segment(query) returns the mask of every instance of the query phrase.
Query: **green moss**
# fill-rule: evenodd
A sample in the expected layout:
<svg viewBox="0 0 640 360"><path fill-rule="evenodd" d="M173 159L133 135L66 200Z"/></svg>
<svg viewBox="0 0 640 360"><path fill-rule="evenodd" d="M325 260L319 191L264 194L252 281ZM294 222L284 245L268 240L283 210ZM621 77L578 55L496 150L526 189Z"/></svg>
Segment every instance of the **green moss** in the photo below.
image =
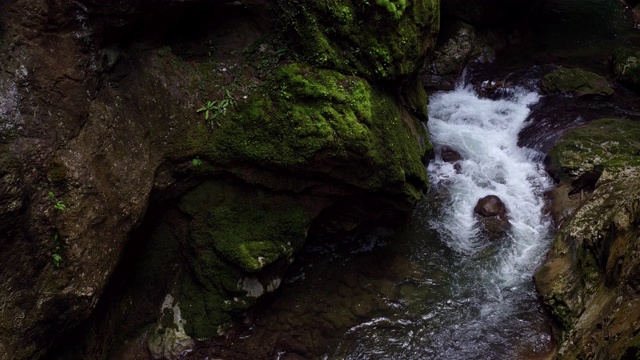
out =
<svg viewBox="0 0 640 360"><path fill-rule="evenodd" d="M193 256L192 266L199 280L204 284L211 287L220 287L230 291L239 291L237 285L243 274L239 271L229 273L227 260L246 272L254 272L279 259L291 256L304 242L311 217L294 198L279 196L257 190L228 184L222 181L207 181L183 196L180 201L180 208L193 216L190 245Z"/></svg>
<svg viewBox="0 0 640 360"><path fill-rule="evenodd" d="M225 121L214 134L213 139L207 139L209 151L208 156L214 161L225 166L242 163L260 167L269 164L269 169L308 175L327 174L369 190L380 190L393 184L404 191L414 200L420 197L419 193L427 187L426 173L420 159L424 151L416 142L416 137L403 121L401 111L393 100L377 91L361 78L343 75L335 71L319 70L303 64L292 64L281 67L230 121ZM415 129L422 127L419 123L413 123Z"/></svg>
<svg viewBox="0 0 640 360"><path fill-rule="evenodd" d="M435 37L439 28L439 0L421 0L410 2L403 0L382 0L355 2L348 0L317 1L301 0L280 0L277 4L283 38L288 39L291 47L299 53L303 59L318 67L335 69L348 74L355 74L370 79L380 79L389 80L408 75L415 71L420 58L435 42Z"/></svg>
<svg viewBox="0 0 640 360"><path fill-rule="evenodd" d="M560 68L544 76L541 82L541 89L547 93L574 93L579 96L586 95L603 95L608 96L613 94L613 90L604 78L596 74L577 68Z"/></svg>
<svg viewBox="0 0 640 360"><path fill-rule="evenodd" d="M640 87L640 50L636 49L620 48L613 53L613 66L614 72L620 81L636 87Z"/></svg>
<svg viewBox="0 0 640 360"><path fill-rule="evenodd" d="M206 289L195 279L188 275L182 275L178 281L178 299L182 316L185 320L184 328L186 333L190 336L197 339L211 338L219 335L218 330L219 326L228 322L231 320L233 313L228 305L230 297L220 289Z"/></svg>
<svg viewBox="0 0 640 360"><path fill-rule="evenodd" d="M627 167L640 166L640 122L636 121L617 119L600 119L584 126L567 132L549 153L550 163L561 168L564 175L574 177L591 170L596 166L601 166L610 170L620 170Z"/></svg>
<svg viewBox="0 0 640 360"><path fill-rule="evenodd" d="M189 335L199 338L217 336L219 327L255 304L256 299L248 296L240 285L249 272L255 272L279 260L286 260L301 247L305 239L311 216L294 197L278 195L225 180L209 180L183 195L179 201L179 208L192 217L189 228L188 246L185 252L190 271L185 272L179 279L177 298L187 323L185 329Z"/></svg>

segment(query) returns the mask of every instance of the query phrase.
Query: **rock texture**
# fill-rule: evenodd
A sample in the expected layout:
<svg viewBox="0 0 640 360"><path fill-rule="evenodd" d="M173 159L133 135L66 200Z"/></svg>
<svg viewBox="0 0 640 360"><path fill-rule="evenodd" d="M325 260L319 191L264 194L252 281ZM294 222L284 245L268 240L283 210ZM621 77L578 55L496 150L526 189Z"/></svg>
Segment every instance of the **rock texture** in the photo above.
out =
<svg viewBox="0 0 640 360"><path fill-rule="evenodd" d="M613 57L613 70L619 81L635 87L640 87L640 50L625 48L620 48L615 51Z"/></svg>
<svg viewBox="0 0 640 360"><path fill-rule="evenodd" d="M312 225L341 224L348 231L365 222L400 218L428 186L422 160L431 146L420 120L426 120L426 94L411 77L434 42L439 25L438 1L395 2L377 1L364 6L319 5L309 1L281 1L272 12L267 1L231 2L120 1L116 2L23 0L0 3L0 229L3 254L0 296L0 359L41 358L55 342L61 359L74 350L85 357L100 358L126 336L154 329L166 308L179 313L186 336L199 339L223 334L230 320L241 318L261 294L278 288L280 276L305 239ZM71 339L72 330L90 317L94 323L77 331L94 338L85 344ZM175 349L164 340L153 338L147 344L152 348ZM300 47L280 41L285 36L304 36ZM189 344L184 332L178 332L177 341ZM172 303L162 307L167 294L171 294ZM347 51L357 43L360 51ZM332 23L336 32L326 31Z"/></svg>
<svg viewBox="0 0 640 360"><path fill-rule="evenodd" d="M490 239L494 240L499 238L509 229L510 225L507 215L507 209L505 205L499 197L495 195L488 195L478 200L478 201L473 211L478 216L481 229Z"/></svg>
<svg viewBox="0 0 640 360"><path fill-rule="evenodd" d="M608 83L606 79L594 73L578 68L560 68L544 76L541 82L541 88L543 92L548 94L557 93L568 93L573 94L579 97L586 95L597 95L608 96L612 95L614 91Z"/></svg>
<svg viewBox="0 0 640 360"><path fill-rule="evenodd" d="M567 133L551 151L548 162L553 175L561 181L561 190L557 191L555 202L567 206L557 211L565 216L548 258L535 275L535 283L544 302L558 320L562 329L562 342L556 358L563 359L583 358L634 359L640 354L638 332L640 296L638 277L640 266L638 242L640 215L640 122L626 120L602 119ZM603 169L593 192L583 191L582 195L572 194L573 201L557 201L567 199L573 182L596 167Z"/></svg>
<svg viewBox="0 0 640 360"><path fill-rule="evenodd" d="M488 58L491 51L482 41L476 29L460 20L456 20L443 24L440 34L438 42L433 52L429 56L426 62L426 66L420 77L425 87L438 90L450 90L454 88L455 83L465 66L471 61L477 58Z"/></svg>

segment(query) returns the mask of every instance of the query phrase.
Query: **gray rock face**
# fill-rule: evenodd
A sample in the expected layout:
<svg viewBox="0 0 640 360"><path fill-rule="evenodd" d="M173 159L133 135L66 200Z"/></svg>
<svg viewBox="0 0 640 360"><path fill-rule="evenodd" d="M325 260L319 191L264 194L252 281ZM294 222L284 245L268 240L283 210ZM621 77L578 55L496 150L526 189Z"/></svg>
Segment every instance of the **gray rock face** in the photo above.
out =
<svg viewBox="0 0 640 360"><path fill-rule="evenodd" d="M441 33L441 39L427 61L427 66L421 75L421 79L425 87L444 90L454 89L456 79L468 62L475 58L485 56L489 56L490 51L487 46L483 44L476 30L471 26L461 21L457 21L445 25L448 30Z"/></svg>

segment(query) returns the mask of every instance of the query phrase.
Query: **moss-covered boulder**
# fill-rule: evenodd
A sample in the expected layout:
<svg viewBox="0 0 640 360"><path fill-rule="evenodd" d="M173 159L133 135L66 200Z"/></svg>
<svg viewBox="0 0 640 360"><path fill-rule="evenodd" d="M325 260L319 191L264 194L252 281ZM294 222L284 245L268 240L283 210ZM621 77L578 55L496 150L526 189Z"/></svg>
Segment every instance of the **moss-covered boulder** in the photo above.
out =
<svg viewBox="0 0 640 360"><path fill-rule="evenodd" d="M574 180L584 174L597 168L603 168L606 172L604 179L611 176L615 176L627 168L640 166L640 157L638 153L640 149L640 128L637 121L618 119L601 119L591 123L587 126L577 128L567 133L550 151L546 160L548 169L554 178L569 180Z"/></svg>
<svg viewBox="0 0 640 360"><path fill-rule="evenodd" d="M560 68L542 77L540 86L543 92L547 94L560 93L571 93L577 96L592 95L597 95L608 96L612 95L614 91L609 84L606 79L594 73L578 68Z"/></svg>
<svg viewBox="0 0 640 360"><path fill-rule="evenodd" d="M361 1L341 0L328 2L308 0L278 0L277 10L280 14L281 27L284 36L295 51L299 53L302 59L317 67L334 69L347 74L358 75L371 80L397 80L416 71L422 57L435 43L435 35L439 31L439 0L381 0Z"/></svg>
<svg viewBox="0 0 640 360"><path fill-rule="evenodd" d="M278 170L306 176L328 175L346 183L373 191L382 189L391 190L389 184L396 184L395 191L403 192L415 201L427 183L426 173L420 160L429 147L428 143L422 145L412 139L427 137L422 126L398 107L394 100L369 84L366 80L353 76L347 76L333 70L322 70L300 63L293 63L277 69L274 74L229 121L223 121L211 137L205 133L206 155L211 163L231 168L241 168L249 165L271 171Z"/></svg>
<svg viewBox="0 0 640 360"><path fill-rule="evenodd" d="M614 73L618 79L620 81L635 87L640 87L640 50L625 48L620 48L615 50L613 57L613 67Z"/></svg>
<svg viewBox="0 0 640 360"><path fill-rule="evenodd" d="M552 150L550 155L560 172L561 188L565 197L579 179L596 165L602 172L592 192L569 195L574 198L573 207L569 209L547 259L535 275L536 286L545 304L562 325L562 342L558 355L562 359L605 357L615 359L623 358L624 354L635 354L638 350L637 324L640 320L638 306L640 299L638 276L640 269L640 249L638 224L640 220L640 122L615 119L602 119L567 133Z"/></svg>

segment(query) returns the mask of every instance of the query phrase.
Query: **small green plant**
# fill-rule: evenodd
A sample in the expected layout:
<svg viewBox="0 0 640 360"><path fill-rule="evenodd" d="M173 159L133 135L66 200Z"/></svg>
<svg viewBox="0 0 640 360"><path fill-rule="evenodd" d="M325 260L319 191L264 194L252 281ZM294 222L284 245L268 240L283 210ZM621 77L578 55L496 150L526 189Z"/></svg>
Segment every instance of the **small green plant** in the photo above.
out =
<svg viewBox="0 0 640 360"><path fill-rule="evenodd" d="M54 205L53 204L53 208L57 210L62 211L66 210L66 206L62 200L57 199L54 193L53 192L49 192L48 195Z"/></svg>
<svg viewBox="0 0 640 360"><path fill-rule="evenodd" d="M191 163L193 167L197 167L196 168L201 166L203 162L202 161L199 157L196 156L194 159L192 159Z"/></svg>
<svg viewBox="0 0 640 360"><path fill-rule="evenodd" d="M62 257L60 254L61 247L62 245L59 234L56 232L54 235L54 252L52 256L52 258L53 262L56 267L60 267L60 265L62 261Z"/></svg>
<svg viewBox="0 0 640 360"><path fill-rule="evenodd" d="M231 95L229 89L225 89L225 96L222 100L218 101L207 101L207 103L195 112L200 113L204 112L205 120L211 124L220 116L225 116L229 107L235 108L237 104L235 99Z"/></svg>

